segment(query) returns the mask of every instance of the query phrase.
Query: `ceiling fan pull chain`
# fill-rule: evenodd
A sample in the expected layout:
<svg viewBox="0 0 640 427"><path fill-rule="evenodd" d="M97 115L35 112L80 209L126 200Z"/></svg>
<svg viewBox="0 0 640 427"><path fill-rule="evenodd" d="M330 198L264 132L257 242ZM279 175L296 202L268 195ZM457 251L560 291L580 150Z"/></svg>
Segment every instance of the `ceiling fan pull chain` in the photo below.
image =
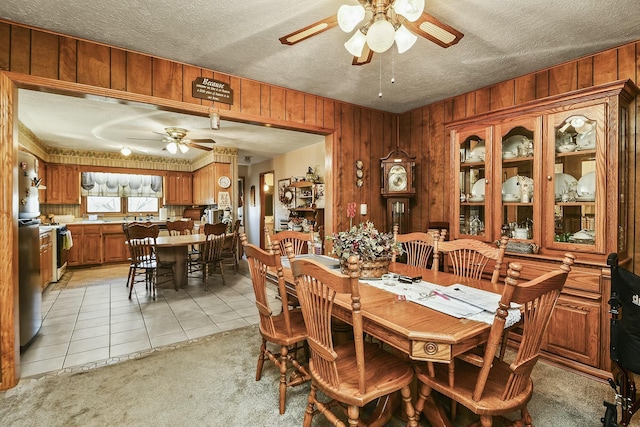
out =
<svg viewBox="0 0 640 427"><path fill-rule="evenodd" d="M393 49L391 49L392 59L392 70L391 83L394 84L395 82L395 50Z"/></svg>
<svg viewBox="0 0 640 427"><path fill-rule="evenodd" d="M382 98L382 54L379 54L379 78L379 92L378 97L381 98Z"/></svg>

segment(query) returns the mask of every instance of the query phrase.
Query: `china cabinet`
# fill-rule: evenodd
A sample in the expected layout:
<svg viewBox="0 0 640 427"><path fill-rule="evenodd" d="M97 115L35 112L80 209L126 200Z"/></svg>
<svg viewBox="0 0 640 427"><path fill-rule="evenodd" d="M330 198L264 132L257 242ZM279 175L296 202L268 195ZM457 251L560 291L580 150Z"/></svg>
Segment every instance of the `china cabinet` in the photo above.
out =
<svg viewBox="0 0 640 427"><path fill-rule="evenodd" d="M573 252L577 257L576 265L568 279L549 327L544 347L549 358L583 371L600 375L609 368L607 314L609 291L609 280L605 257L615 251L621 260L628 261L627 242L630 236L628 214L630 193L628 163L632 153L628 139L629 106L635 98L638 90L631 81L619 81L548 98L449 124L453 189L451 199L451 238L472 238L495 243L503 234L510 237L505 266L512 260L524 264L522 279L529 279L556 268L565 252Z"/></svg>

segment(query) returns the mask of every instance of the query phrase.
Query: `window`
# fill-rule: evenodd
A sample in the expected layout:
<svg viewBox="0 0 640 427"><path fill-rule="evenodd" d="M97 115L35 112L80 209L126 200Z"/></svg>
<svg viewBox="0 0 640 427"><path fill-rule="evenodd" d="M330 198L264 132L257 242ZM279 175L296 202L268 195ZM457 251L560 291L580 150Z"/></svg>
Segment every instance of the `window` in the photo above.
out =
<svg viewBox="0 0 640 427"><path fill-rule="evenodd" d="M138 213L155 213L159 212L160 199L162 195L162 176L123 174L96 172L82 172L81 177L82 196L86 196L87 213L123 213L127 212Z"/></svg>
<svg viewBox="0 0 640 427"><path fill-rule="evenodd" d="M121 206L121 198L113 196L87 196L87 213L118 213L122 211Z"/></svg>
<svg viewBox="0 0 640 427"><path fill-rule="evenodd" d="M128 209L127 207L128 212L159 212L159 198L155 197L128 197L127 199Z"/></svg>

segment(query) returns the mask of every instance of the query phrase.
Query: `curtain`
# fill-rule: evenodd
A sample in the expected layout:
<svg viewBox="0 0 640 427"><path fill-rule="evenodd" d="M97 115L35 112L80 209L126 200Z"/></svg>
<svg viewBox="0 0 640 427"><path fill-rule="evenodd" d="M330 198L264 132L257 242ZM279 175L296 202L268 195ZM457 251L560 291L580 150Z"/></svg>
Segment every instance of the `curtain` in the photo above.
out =
<svg viewBox="0 0 640 427"><path fill-rule="evenodd" d="M122 174L98 172L81 172L81 194L84 196L98 196L127 197L131 196L138 197L150 197L159 198L163 197L162 190L162 177L151 175Z"/></svg>

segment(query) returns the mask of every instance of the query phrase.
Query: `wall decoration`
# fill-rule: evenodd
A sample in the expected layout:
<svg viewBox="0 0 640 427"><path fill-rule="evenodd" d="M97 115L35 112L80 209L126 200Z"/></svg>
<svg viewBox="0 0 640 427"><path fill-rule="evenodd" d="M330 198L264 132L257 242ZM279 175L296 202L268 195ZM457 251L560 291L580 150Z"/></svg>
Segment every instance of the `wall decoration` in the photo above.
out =
<svg viewBox="0 0 640 427"><path fill-rule="evenodd" d="M231 207L231 203L230 196L229 192L218 192L218 208L221 209L226 209Z"/></svg>
<svg viewBox="0 0 640 427"><path fill-rule="evenodd" d="M364 173L363 169L364 165L362 160L358 160L355 162L356 170L356 178L357 178L356 182L356 186L359 188L363 186L363 181Z"/></svg>
<svg viewBox="0 0 640 427"><path fill-rule="evenodd" d="M295 189L290 187L291 181L290 179L282 179L278 181L278 192L279 200L283 207L287 208L291 207L294 199Z"/></svg>
<svg viewBox="0 0 640 427"><path fill-rule="evenodd" d="M251 207L255 207L256 205L256 197L255 192L256 194L256 189L255 185L252 185L250 188L250 203Z"/></svg>

